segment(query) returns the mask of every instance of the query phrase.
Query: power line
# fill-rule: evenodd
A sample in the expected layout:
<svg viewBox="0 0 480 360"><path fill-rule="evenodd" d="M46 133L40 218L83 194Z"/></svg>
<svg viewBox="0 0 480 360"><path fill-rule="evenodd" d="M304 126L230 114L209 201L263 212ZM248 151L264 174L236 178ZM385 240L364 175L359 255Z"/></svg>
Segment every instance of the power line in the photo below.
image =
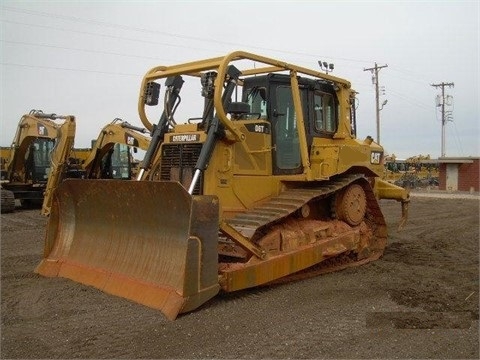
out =
<svg viewBox="0 0 480 360"><path fill-rule="evenodd" d="M55 14L30 10L21 9L3 6L2 9L9 11L41 16L58 19L102 26L126 30L146 33L159 34L176 38L206 42L210 44L213 43L224 45L244 47L255 49L273 51L273 52L289 54L303 56L311 58L322 58L361 63L366 63L371 61L358 59L344 58L339 58L328 56L321 56L317 54L291 51L254 46L250 44L243 44L223 41L179 34L166 32L155 30L124 25L89 19L83 19L78 17ZM97 36L104 36L108 37L121 38L131 41L153 43L148 41L135 39L131 39L115 36L93 33L81 32L70 29L57 29L55 30L70 31L80 33L84 33ZM47 28L56 28L43 25L22 23L5 20L0 20L4 22L31 26L35 26ZM192 49L192 46L182 46L170 44L162 44L167 46L184 47L182 48ZM206 51L207 49L203 48L201 49L197 48L196 50L201 50ZM157 44L159 42L152 42Z"/></svg>
<svg viewBox="0 0 480 360"><path fill-rule="evenodd" d="M78 51L82 52L102 54L127 57L140 58L154 60L159 60L159 57L151 57L120 53L111 52L78 48L62 46L47 44L33 43L18 41L4 40L0 39L0 42L11 44L15 44L29 46L43 47L57 49ZM125 74L109 72L91 70L68 68L64 68L48 66L30 65L26 64L10 63L1 63L2 65L11 66L38 68L50 69L59 70L72 71L93 72L105 74L117 74L122 75L133 76L133 74ZM47 27L46 25L41 27Z"/></svg>
<svg viewBox="0 0 480 360"><path fill-rule="evenodd" d="M120 24L111 23L103 21L88 19L72 16L63 15L31 10L22 9L5 6L2 6L4 10L21 13L32 15L36 15L50 18L54 18L63 20L79 22L89 24L127 30L135 31L139 32L159 34L163 35L177 38L194 40L199 41L211 41L211 39L207 39L198 37L177 34L161 31L131 26ZM232 43L224 42L224 44L230 44Z"/></svg>
<svg viewBox="0 0 480 360"><path fill-rule="evenodd" d="M9 66L25 67L34 68L51 69L53 70L72 71L84 72L101 74L116 75L125 76L140 77L143 75L126 73L110 72L93 70L85 69L65 68L57 67L46 66L36 65L32 65L13 63L8 63L2 62L0 65Z"/></svg>
<svg viewBox="0 0 480 360"><path fill-rule="evenodd" d="M406 101L413 105L414 105L425 110L431 110L431 106L414 100L406 96L405 95L393 90L389 87L389 92Z"/></svg>
<svg viewBox="0 0 480 360"><path fill-rule="evenodd" d="M189 46L185 46L173 44L154 41L150 41L141 39L124 37L115 35L101 34L92 32L61 28L52 26L45 25L24 23L7 20L1 20L1 22L10 23L20 25L49 29L59 31L65 32L66 31L85 35L89 35L97 37L101 37L114 39L130 41L138 43L145 43L150 44L167 46L188 49L199 50L203 51L207 49L202 48L197 48Z"/></svg>
<svg viewBox="0 0 480 360"><path fill-rule="evenodd" d="M158 60L158 57L150 57L142 56L131 54L126 54L111 52L95 50L84 49L53 45L46 44L32 43L16 41L4 40L0 39L0 42L23 45L31 46L44 47L58 49L67 50L71 50L83 52L94 53L107 55L111 55L128 57L148 59L154 60Z"/></svg>
<svg viewBox="0 0 480 360"><path fill-rule="evenodd" d="M66 31L95 36L99 36L137 42L142 42L167 46L192 49L192 47L152 41L138 39L112 35L102 34L91 32L81 31L56 27L52 26L36 24L30 24L12 21L10 20L0 20L7 23L30 26L55 30L58 31ZM29 46L35 46L77 51L126 57L139 58L154 60L159 60L158 57L139 56L139 55L93 50L46 44L31 43L25 42L5 40L0 40L4 42L4 43L17 44ZM8 65L14 66L33 67L50 69L63 70L89 72L93 72L93 70L59 68L59 67L38 66L32 65L9 63ZM390 91L399 97L417 106L427 109L429 108L428 106L414 101L391 90ZM95 71L98 73L110 74L114 74L116 73L109 72ZM362 60L344 59L342 60L351 61L363 62ZM197 48L197 50L207 50L203 48ZM402 72L393 68L391 68L393 70ZM328 59L331 57L324 57Z"/></svg>
<svg viewBox="0 0 480 360"><path fill-rule="evenodd" d="M403 79L409 81L416 82L420 84L424 85L429 82L427 78L426 79L425 74L418 74L406 69L403 69L397 66L394 66L390 68L392 71L400 73L407 75L409 79L402 78L397 76L397 78Z"/></svg>
<svg viewBox="0 0 480 360"><path fill-rule="evenodd" d="M409 75L409 78L402 77L400 76L396 76L391 74L392 77L406 81L413 82L423 85L424 85L429 81L425 80L425 81L417 79L417 76L410 76L413 74L406 74ZM394 68L396 67L390 67L391 70L400 73L404 74L404 72L397 69Z"/></svg>

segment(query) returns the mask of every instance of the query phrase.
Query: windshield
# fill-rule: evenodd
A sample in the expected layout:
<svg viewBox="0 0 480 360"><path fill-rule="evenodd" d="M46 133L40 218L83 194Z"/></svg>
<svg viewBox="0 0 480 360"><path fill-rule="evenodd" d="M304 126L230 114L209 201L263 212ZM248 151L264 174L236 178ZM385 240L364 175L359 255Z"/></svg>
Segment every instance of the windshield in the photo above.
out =
<svg viewBox="0 0 480 360"><path fill-rule="evenodd" d="M50 167L50 161L51 153L55 145L55 140L51 139L36 138L30 149L33 153L34 163L36 167Z"/></svg>
<svg viewBox="0 0 480 360"><path fill-rule="evenodd" d="M250 109L251 115L255 116L255 118L260 118L267 119L267 110L266 91L265 87L254 86L254 87L247 89L247 95L246 102L250 105Z"/></svg>
<svg viewBox="0 0 480 360"><path fill-rule="evenodd" d="M111 162L112 172L112 178L119 179L130 179L130 149L128 145L118 143L114 145L114 150L112 156Z"/></svg>

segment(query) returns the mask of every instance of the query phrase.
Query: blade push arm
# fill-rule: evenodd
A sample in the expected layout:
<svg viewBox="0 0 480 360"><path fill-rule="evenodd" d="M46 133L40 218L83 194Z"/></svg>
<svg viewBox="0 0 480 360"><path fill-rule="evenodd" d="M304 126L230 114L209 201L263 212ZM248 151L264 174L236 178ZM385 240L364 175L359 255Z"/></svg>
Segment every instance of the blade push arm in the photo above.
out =
<svg viewBox="0 0 480 360"><path fill-rule="evenodd" d="M207 166L217 141L225 136L225 131L223 126L218 117L219 116L214 116L208 127L207 135L207 139L201 150L200 154L195 167L195 172L188 192L192 195L201 172L205 170ZM241 73L238 69L232 65L228 68L225 81L226 83L225 89L222 96L222 104L224 109L227 108L236 85L236 82ZM215 91L219 91L217 84ZM218 84L218 78L215 82Z"/></svg>
<svg viewBox="0 0 480 360"><path fill-rule="evenodd" d="M152 139L141 164L137 180L141 180L145 172L150 169L154 157L159 147L163 141L164 136L173 120L173 115L176 107L175 104L179 98L179 94L184 81L181 76L175 76L171 77L168 77L165 84L167 88L165 96L165 106L163 112L157 125L154 125L151 134Z"/></svg>

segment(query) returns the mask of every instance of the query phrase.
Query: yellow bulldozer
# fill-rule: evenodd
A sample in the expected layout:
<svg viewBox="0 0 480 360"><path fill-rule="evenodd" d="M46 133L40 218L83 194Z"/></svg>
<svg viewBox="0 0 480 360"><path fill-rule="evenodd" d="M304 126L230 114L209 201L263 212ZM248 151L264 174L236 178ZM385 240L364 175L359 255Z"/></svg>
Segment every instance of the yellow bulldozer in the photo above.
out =
<svg viewBox="0 0 480 360"><path fill-rule="evenodd" d="M406 190L382 180L384 149L370 137L363 140L356 139L355 92L347 80L314 70L248 52L236 51L224 56L169 66L158 66L147 72L142 81L138 105L139 115L145 127L151 131L152 138L136 180L128 181L94 179L90 180L66 179L55 192L45 240L44 258L35 270L41 275L64 277L160 310L170 319L199 307L221 291L230 292L271 283L305 271L326 272L363 264L381 257L387 242L387 227L377 199L394 199L402 204L402 224L407 218L409 195ZM203 101L194 101L185 108L180 122L175 115L181 103L181 92L188 86L187 94L201 94ZM160 104L161 114L157 123L150 121L146 107ZM165 85L163 101L159 101L162 81Z"/></svg>

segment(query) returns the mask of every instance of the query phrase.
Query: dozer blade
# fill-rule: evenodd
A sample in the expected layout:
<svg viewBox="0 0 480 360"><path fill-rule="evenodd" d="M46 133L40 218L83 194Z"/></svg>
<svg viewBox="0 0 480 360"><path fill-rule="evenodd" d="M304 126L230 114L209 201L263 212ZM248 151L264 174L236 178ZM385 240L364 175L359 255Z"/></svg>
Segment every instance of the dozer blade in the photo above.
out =
<svg viewBox="0 0 480 360"><path fill-rule="evenodd" d="M217 252L219 215L218 199L213 196L192 196L178 183L172 182L99 180L66 179L56 190L46 233L44 258L35 270L39 274L50 277L57 276L71 279L80 283L93 286L111 294L126 298L162 311L169 319L174 320L179 313L193 310L218 293L218 256Z"/></svg>

